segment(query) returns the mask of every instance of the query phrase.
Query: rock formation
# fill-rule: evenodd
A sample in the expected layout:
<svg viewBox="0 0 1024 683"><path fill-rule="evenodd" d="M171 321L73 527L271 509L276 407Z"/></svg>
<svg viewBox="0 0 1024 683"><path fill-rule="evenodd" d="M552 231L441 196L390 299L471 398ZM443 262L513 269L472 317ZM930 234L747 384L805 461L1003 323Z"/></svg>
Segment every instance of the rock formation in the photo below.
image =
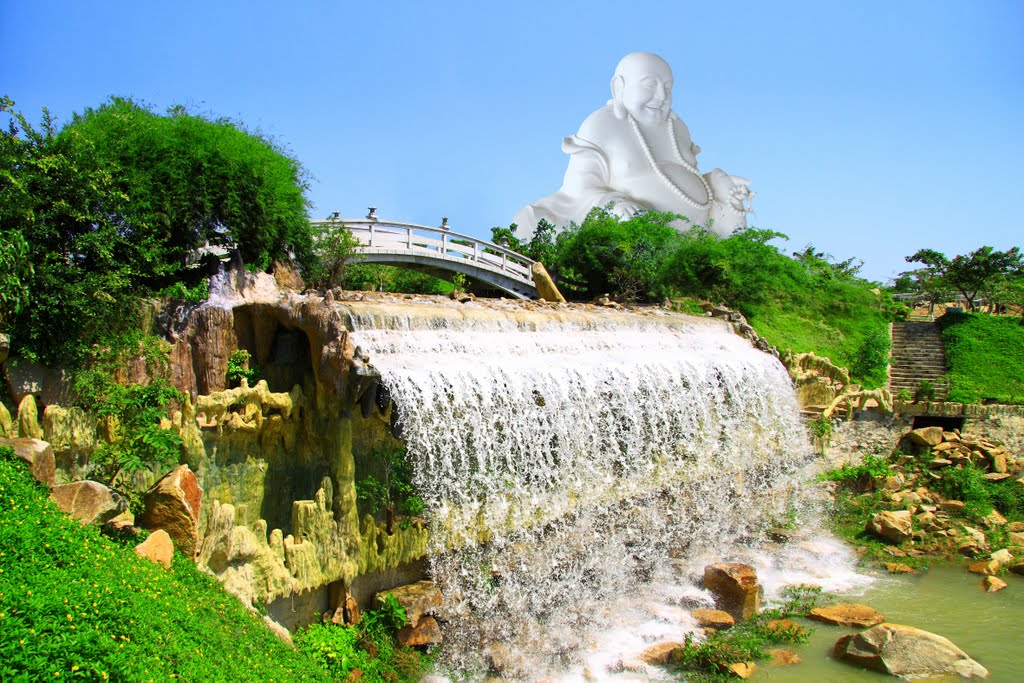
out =
<svg viewBox="0 0 1024 683"><path fill-rule="evenodd" d="M908 678L948 674L961 676L965 678L988 678L989 672L943 636L912 627L888 623L884 623L863 632L842 637L835 643L834 656L838 659L880 672Z"/></svg>

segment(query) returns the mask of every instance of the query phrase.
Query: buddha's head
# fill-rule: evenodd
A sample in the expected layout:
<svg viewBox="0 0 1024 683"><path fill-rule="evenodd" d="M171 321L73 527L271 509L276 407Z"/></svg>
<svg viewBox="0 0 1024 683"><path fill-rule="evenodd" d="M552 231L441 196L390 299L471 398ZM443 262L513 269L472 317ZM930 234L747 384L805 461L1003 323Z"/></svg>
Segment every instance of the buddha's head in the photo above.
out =
<svg viewBox="0 0 1024 683"><path fill-rule="evenodd" d="M613 111L621 119L628 113L641 124L654 124L663 123L668 117L671 111L673 77L669 65L661 58L654 54L643 52L634 52L627 55L618 63L611 83Z"/></svg>

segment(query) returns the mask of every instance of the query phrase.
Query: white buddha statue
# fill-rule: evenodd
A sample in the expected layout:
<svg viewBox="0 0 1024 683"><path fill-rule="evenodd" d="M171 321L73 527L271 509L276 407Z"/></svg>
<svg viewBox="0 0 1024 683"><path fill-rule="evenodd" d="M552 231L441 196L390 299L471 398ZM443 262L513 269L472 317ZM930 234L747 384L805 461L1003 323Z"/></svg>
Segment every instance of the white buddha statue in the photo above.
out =
<svg viewBox="0 0 1024 683"><path fill-rule="evenodd" d="M673 78L669 65L657 55L635 51L620 60L611 82L612 99L584 121L576 135L563 139L563 149L570 157L562 187L558 192L526 206L515 216L521 238L529 239L541 218L561 228L582 221L593 207L613 204L612 212L622 218L629 218L642 211L653 210L679 214L690 220L675 222L676 227L684 230L711 220L712 231L724 237L745 226L752 196L748 180L715 169L703 176L698 169L696 157L701 149L692 142L687 125L671 110Z"/></svg>

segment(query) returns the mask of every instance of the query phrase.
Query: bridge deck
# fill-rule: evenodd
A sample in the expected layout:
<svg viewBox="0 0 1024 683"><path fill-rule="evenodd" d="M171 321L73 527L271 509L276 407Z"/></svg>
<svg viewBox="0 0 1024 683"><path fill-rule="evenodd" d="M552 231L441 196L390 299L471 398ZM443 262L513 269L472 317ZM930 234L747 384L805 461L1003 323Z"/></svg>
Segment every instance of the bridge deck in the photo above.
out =
<svg viewBox="0 0 1024 683"><path fill-rule="evenodd" d="M532 277L533 260L504 247L443 228L370 219L337 219L310 222L320 229L347 228L360 245L355 251L354 258L361 262L393 264L458 272L495 287L518 298L536 298L537 294Z"/></svg>

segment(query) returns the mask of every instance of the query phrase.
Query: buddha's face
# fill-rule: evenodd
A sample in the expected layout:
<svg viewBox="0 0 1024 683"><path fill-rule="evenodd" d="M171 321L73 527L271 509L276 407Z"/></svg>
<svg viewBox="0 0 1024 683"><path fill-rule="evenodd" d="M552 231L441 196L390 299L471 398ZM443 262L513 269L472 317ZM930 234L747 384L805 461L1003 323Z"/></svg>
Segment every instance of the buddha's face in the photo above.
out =
<svg viewBox="0 0 1024 683"><path fill-rule="evenodd" d="M643 125L659 124L667 120L671 110L673 81L671 69L660 57L643 53L634 53L621 62L613 84L613 95L633 118Z"/></svg>

